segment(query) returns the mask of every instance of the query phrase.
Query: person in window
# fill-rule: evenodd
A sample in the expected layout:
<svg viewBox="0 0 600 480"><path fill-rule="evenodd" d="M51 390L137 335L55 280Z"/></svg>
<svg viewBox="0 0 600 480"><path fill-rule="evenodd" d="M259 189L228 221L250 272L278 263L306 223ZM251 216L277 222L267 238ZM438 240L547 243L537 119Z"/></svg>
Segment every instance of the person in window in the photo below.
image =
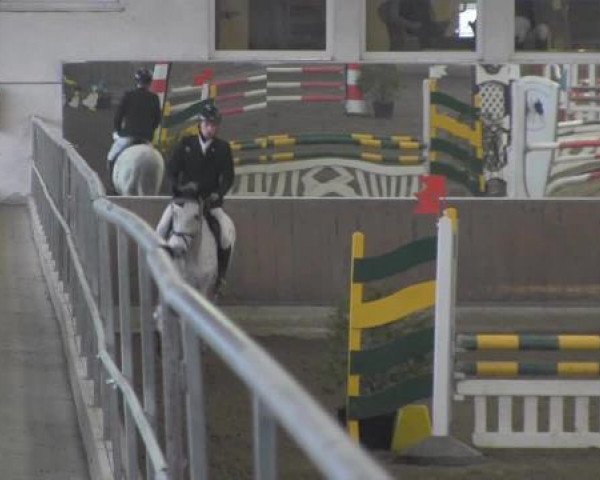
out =
<svg viewBox="0 0 600 480"><path fill-rule="evenodd" d="M218 274L216 294L224 287L225 278L231 255L231 248L224 248L221 242L221 226L220 222L226 214L222 209L224 197L234 183L234 165L230 146L228 142L218 137L217 133L221 122L221 115L218 109L211 100L205 100L200 107L198 119L199 135L184 136L176 147L167 167L167 174L171 183L173 195L178 196L191 197L198 196L205 201L206 219L215 237L218 247Z"/></svg>
<svg viewBox="0 0 600 480"><path fill-rule="evenodd" d="M149 90L152 82L152 74L147 68L141 68L135 74L136 88L126 92L120 102L114 117L114 131L113 136L114 142L107 155L110 177L112 179L112 171L116 159L123 150L134 143L148 143L152 141L155 129L159 126L161 119L161 111L159 97Z"/></svg>
<svg viewBox="0 0 600 480"><path fill-rule="evenodd" d="M527 49L546 50L549 45L550 29L546 23L536 23L535 0L516 0L515 5L515 49L520 50Z"/></svg>
<svg viewBox="0 0 600 480"><path fill-rule="evenodd" d="M386 0L378 7L378 13L383 22L386 24L390 42L390 50L394 51L411 49L411 40L415 48L429 48L442 33L442 28L433 21L433 17L430 0Z"/></svg>

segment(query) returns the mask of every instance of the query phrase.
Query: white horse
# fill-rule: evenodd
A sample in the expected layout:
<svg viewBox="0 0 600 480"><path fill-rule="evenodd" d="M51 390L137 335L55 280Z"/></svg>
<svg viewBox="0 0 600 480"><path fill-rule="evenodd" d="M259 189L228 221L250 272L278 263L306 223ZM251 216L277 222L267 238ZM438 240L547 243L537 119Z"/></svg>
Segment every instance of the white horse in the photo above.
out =
<svg viewBox="0 0 600 480"><path fill-rule="evenodd" d="M218 270L217 243L205 217L204 206L202 200L182 199L176 198L166 208L156 229L159 235L166 240L167 246L183 276L190 284L209 299L214 299ZM236 236L235 226L229 216L220 208L211 210L211 214L216 216L221 226L221 247L233 250Z"/></svg>
<svg viewBox="0 0 600 480"><path fill-rule="evenodd" d="M149 144L137 144L128 147L120 153L115 162L112 174L112 181L116 191L120 195L136 195L140 196L153 195L157 195L163 180L164 172L164 161L161 153Z"/></svg>

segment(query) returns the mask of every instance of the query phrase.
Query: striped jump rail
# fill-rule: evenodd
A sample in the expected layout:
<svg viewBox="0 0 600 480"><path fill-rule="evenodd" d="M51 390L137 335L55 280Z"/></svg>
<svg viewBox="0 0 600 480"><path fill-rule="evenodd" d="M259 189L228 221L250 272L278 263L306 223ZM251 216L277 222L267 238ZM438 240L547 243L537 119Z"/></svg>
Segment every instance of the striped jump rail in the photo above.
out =
<svg viewBox="0 0 600 480"><path fill-rule="evenodd" d="M475 362L458 362L456 368L456 373L469 376L482 377L507 377L530 376L569 377L575 376L588 377L600 377L600 363L596 362L527 362L505 361L477 361Z"/></svg>
<svg viewBox="0 0 600 480"><path fill-rule="evenodd" d="M267 108L267 88L263 88L232 93L219 94L222 90L257 83L263 83L266 87L267 83L267 74L259 74L240 78L217 80L210 82L210 97L214 99L220 107L221 114L225 117L242 114L247 112L263 110ZM263 101L232 107L223 107L221 103L248 98L259 98Z"/></svg>
<svg viewBox="0 0 600 480"><path fill-rule="evenodd" d="M341 103L347 101L346 80L322 80L276 81L268 80L269 74L338 74L345 75L345 65L322 66L282 67L266 67L260 74L248 75L243 77L209 80L202 84L170 88L170 95L171 101L166 113L167 117L175 117L167 122L167 127L189 123L197 113L198 104L202 98L210 97L214 99L220 107L221 113L225 117L238 115L249 112L263 110L267 108L269 102L275 103L288 102L313 103ZM343 90L341 94L324 93L279 95L268 95L269 91L281 91L285 89L330 89ZM260 99L257 102L243 105L231 106L222 105L227 102L238 101L246 99ZM254 89L243 91L228 92L227 90L244 88L253 85L257 85ZM188 101L174 101L183 97L192 98Z"/></svg>
<svg viewBox="0 0 600 480"><path fill-rule="evenodd" d="M596 149L600 148L600 140L597 138L582 138L574 140L529 144L527 146L527 151L532 151L555 150L559 151L574 150L588 150L575 154L558 156L553 162L550 175L545 187L546 195L552 195L561 190L567 188L581 188L586 184L593 182L597 182L600 178L600 169L598 163L600 155L588 153L590 149Z"/></svg>
<svg viewBox="0 0 600 480"><path fill-rule="evenodd" d="M267 74L260 74L258 75L252 75L243 77L228 79L217 80L211 81L211 88L214 87L220 90L221 89L243 85L248 84L267 82Z"/></svg>
<svg viewBox="0 0 600 480"><path fill-rule="evenodd" d="M551 150L593 148L600 147L600 139L591 139L582 139L565 141L555 142L547 142L531 143L527 145L527 151L538 151Z"/></svg>
<svg viewBox="0 0 600 480"><path fill-rule="evenodd" d="M341 74L345 73L345 67L342 65L316 65L312 66L305 66L283 67L266 67L267 73L296 73L313 74L334 73Z"/></svg>
<svg viewBox="0 0 600 480"><path fill-rule="evenodd" d="M241 151L261 149L272 147L277 148L300 145L321 145L325 144L334 145L354 145L374 149L394 149L421 150L425 148L424 144L408 136L393 136L385 137L367 136L351 134L302 134L291 136L286 135L265 137L260 137L252 139L233 141L229 142L233 151Z"/></svg>
<svg viewBox="0 0 600 480"><path fill-rule="evenodd" d="M284 162L323 158L336 158L354 160L358 160L389 165L419 165L425 162L423 157L418 155L397 155L395 156L364 152L360 153L352 152L339 152L328 150L302 153L292 152L285 152L246 157L234 157L234 165L248 165Z"/></svg>
<svg viewBox="0 0 600 480"><path fill-rule="evenodd" d="M600 101L600 96L596 95L590 96L592 95L571 95L569 98L570 101L577 102L596 102Z"/></svg>
<svg viewBox="0 0 600 480"><path fill-rule="evenodd" d="M457 346L467 351L484 350L548 350L552 351L559 350L600 350L600 335L582 335L564 334L554 335L518 334L464 334L457 336Z"/></svg>
<svg viewBox="0 0 600 480"><path fill-rule="evenodd" d="M299 81L287 82L267 81L267 89L280 89L303 88L323 88L344 89L347 87L343 81Z"/></svg>
<svg viewBox="0 0 600 480"><path fill-rule="evenodd" d="M583 92L592 91L600 92L600 86L583 85L579 85L577 86L572 86L569 88L573 91Z"/></svg>
<svg viewBox="0 0 600 480"><path fill-rule="evenodd" d="M586 183L595 181L600 180L600 169L596 169L596 170L582 174L565 177L558 178L548 183L547 187L547 191L549 195L553 193L559 189L570 186L579 185Z"/></svg>
<svg viewBox="0 0 600 480"><path fill-rule="evenodd" d="M600 133L600 121L593 121L573 120L568 121L559 122L558 127L558 137L565 136L588 133Z"/></svg>
<svg viewBox="0 0 600 480"><path fill-rule="evenodd" d="M317 103L340 103L346 101L345 80L335 81L331 80L295 81L268 81L269 75L278 74L340 74L345 75L345 66L341 65L327 66L277 67L266 67L266 74L234 79L218 80L211 82L210 89L210 95L219 105L221 102L252 97L263 97L265 101L248 105L221 108L222 116L229 116L238 115L246 112L260 110L267 108L269 102L275 103L286 102ZM267 95L270 90L295 89L332 89L344 90L344 94L335 94L323 93L311 94ZM229 94L219 94L223 89L239 87L250 83L264 83L266 88L254 90L250 92L240 92Z"/></svg>

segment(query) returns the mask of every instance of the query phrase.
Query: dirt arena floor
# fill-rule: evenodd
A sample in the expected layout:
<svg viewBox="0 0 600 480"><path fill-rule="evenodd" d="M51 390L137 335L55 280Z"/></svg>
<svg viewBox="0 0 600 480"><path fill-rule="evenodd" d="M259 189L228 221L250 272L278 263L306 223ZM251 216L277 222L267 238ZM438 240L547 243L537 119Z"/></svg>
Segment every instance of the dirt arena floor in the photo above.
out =
<svg viewBox="0 0 600 480"><path fill-rule="evenodd" d="M376 456L395 478L415 480L438 479L492 479L515 480L519 479L552 480L572 479L574 475L581 480L600 479L600 450L596 449L542 449L538 450L488 449L481 450L485 458L484 463L465 467L434 467L407 465L400 463L392 454L385 452L375 452ZM344 384L332 379L332 375L340 379L332 365L332 339L304 339L281 336L262 336L255 338L314 395L328 412L335 416L337 408L344 403ZM471 332L491 331L498 332L522 331L535 332L563 332L598 333L600 326L599 312L592 310L524 307L508 309L468 309L457 320L458 331ZM470 445L470 436L473 429L473 415L472 402L468 399L462 402L455 402L452 436ZM218 364L212 361L207 367L211 383L219 379L212 405L223 409L229 401L237 402L239 395L229 395L221 389L235 389L235 382L223 382ZM286 449L282 456L280 478L288 480L319 478L304 466L287 464L291 460ZM592 400L595 409L591 415L592 428L597 425L600 405ZM239 428L234 435L235 441L241 441L243 434ZM232 472L232 476L225 476L221 478L251 478ZM598 352L593 352L590 358L598 360ZM232 412L236 411L236 406L230 406ZM565 425L573 420L565 418Z"/></svg>
<svg viewBox="0 0 600 480"><path fill-rule="evenodd" d="M486 449L481 451L484 456L484 463L463 467L417 466L404 464L388 451L372 451L375 457L394 478L406 480L452 479L553 480L572 479L575 474L578 480L594 480L600 478L600 451L596 449L555 449L549 450ZM251 399L246 388L213 353L208 350L204 354L204 371L206 402L208 414L208 443L211 478L227 480L243 480L252 478L252 432ZM337 409L345 403L345 383L343 350L333 324L330 336L315 338L291 337L280 333L270 334L264 329L260 336L253 335L254 339L300 382L333 418L337 418ZM462 332L508 332L512 331L597 333L600 329L599 309L563 309L524 307L507 309L489 308L471 308L462 310L457 319L458 330ZM278 435L278 478L285 480L310 480L323 478L294 444L280 431ZM451 432L456 439L471 444L473 410L471 400L455 402ZM592 400L591 424L597 426L600 407L597 400ZM565 418L565 424L572 424L572 419ZM139 374L136 379L139 389L141 380ZM157 375L162 370L157 362Z"/></svg>

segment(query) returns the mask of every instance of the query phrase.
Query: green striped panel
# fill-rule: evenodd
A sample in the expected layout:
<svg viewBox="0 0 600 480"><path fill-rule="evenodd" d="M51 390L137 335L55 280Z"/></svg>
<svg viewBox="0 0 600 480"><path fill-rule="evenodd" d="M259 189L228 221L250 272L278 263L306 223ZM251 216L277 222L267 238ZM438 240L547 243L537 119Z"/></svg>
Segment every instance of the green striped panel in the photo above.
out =
<svg viewBox="0 0 600 480"><path fill-rule="evenodd" d="M462 115L468 116L470 120L478 120L480 116L480 109L467 104L445 93L434 91L436 92L431 92L431 103L435 105L440 105L450 109Z"/></svg>
<svg viewBox="0 0 600 480"><path fill-rule="evenodd" d="M477 174L483 173L483 164L482 160L477 158L473 152L475 149L469 150L458 145L448 140L440 138L431 138L431 150L447 154L460 161L473 172Z"/></svg>
<svg viewBox="0 0 600 480"><path fill-rule="evenodd" d="M430 373L420 376L414 377L392 386L379 392L369 395L354 397L348 397L348 410L347 414L349 420L357 420L395 412L403 406L431 396L433 387L432 388L433 377Z"/></svg>
<svg viewBox="0 0 600 480"><path fill-rule="evenodd" d="M403 272L413 267L423 263L436 260L437 251L437 237L433 236L422 238L402 246L395 250L384 255L361 258L354 260L354 269L353 282L358 283L363 283L383 279L395 274Z"/></svg>
<svg viewBox="0 0 600 480"><path fill-rule="evenodd" d="M438 161L435 162L431 162L430 167L430 172L433 174L443 175L449 179L463 185L474 195L481 195L479 179L474 177L466 169L459 169L452 165Z"/></svg>
<svg viewBox="0 0 600 480"><path fill-rule="evenodd" d="M350 374L367 375L371 375L385 372L391 368L402 363L420 356L424 356L433 350L434 329L432 327L409 333L399 338L372 349L350 352Z"/></svg>

